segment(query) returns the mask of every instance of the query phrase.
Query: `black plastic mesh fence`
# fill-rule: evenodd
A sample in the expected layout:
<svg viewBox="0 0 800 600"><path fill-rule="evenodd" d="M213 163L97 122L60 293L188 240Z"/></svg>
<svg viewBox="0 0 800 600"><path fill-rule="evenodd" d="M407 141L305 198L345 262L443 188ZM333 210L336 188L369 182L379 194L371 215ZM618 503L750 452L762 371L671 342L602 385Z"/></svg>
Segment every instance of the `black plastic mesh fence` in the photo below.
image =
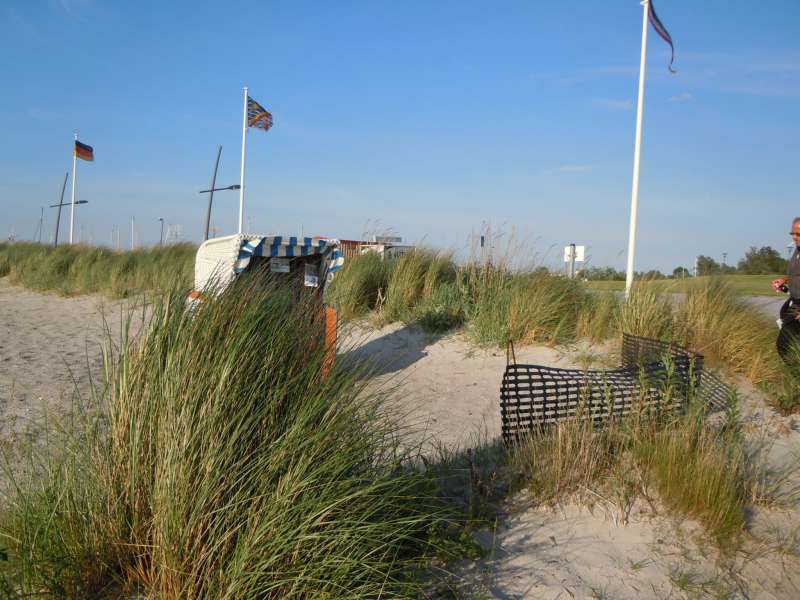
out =
<svg viewBox="0 0 800 600"><path fill-rule="evenodd" d="M675 358L687 357L694 362L692 371L695 396L714 407L723 407L730 397L731 389L712 372L705 368L704 358L702 354L690 350L675 343L623 333L623 338L621 362L623 367L638 367L645 364L663 361L665 355Z"/></svg>
<svg viewBox="0 0 800 600"><path fill-rule="evenodd" d="M703 363L703 356L675 343L623 333L622 350L621 357L622 367L637 367L644 364L659 362L667 355L673 358L685 357L694 359L698 372L702 371Z"/></svg>
<svg viewBox="0 0 800 600"><path fill-rule="evenodd" d="M698 394L713 404L724 403L729 395L727 387L712 374L703 372L703 357L680 346L656 340L625 334L623 338L622 368L612 370L578 370L519 364L509 359L502 381L500 398L503 439L509 445L528 433L542 426L566 419L589 419L599 423L610 418L621 417L635 411L673 411L685 406L691 394Z"/></svg>

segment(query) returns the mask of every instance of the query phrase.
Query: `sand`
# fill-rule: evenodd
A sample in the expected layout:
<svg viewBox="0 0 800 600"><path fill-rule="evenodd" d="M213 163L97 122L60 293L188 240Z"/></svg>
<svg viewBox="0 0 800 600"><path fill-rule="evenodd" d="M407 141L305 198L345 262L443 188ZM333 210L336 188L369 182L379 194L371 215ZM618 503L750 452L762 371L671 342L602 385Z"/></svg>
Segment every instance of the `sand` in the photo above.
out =
<svg viewBox="0 0 800 600"><path fill-rule="evenodd" d="M393 391L392 403L405 418L406 423L422 436L454 451L474 446L481 441L491 440L500 436L499 390L506 361L505 350L477 348L462 335L454 334L444 336L429 334L416 327L398 324L391 324L378 329L365 326L353 328L340 338L341 360L352 358L375 365L371 373L375 383ZM545 347L534 346L516 349L517 361L571 368L577 366L572 352Z"/></svg>
<svg viewBox="0 0 800 600"><path fill-rule="evenodd" d="M45 413L54 418L67 418L75 402L90 402L92 380L100 384L102 380L102 343L106 337L105 326L118 338L121 324L126 315L128 303L110 301L99 296L65 298L50 294L40 294L11 286L5 278L0 278L0 439L8 439L18 434L28 432L41 426Z"/></svg>
<svg viewBox="0 0 800 600"><path fill-rule="evenodd" d="M800 552L795 537L800 528L800 513L794 498L784 506L756 508L750 518L753 537L737 555L723 562L695 522L676 519L660 507L637 501L625 516L612 499L598 497L590 506L566 503L554 508L529 506L523 493L508 501L496 530L478 532L486 558L460 563L451 581L453 588L482 597L506 599L539 598L683 598L706 597L784 599L800 598ZM393 325L376 330L368 327L352 328L341 337L341 359L370 357L378 365L371 384L394 390L394 403L420 440L456 451L498 438L500 427L498 400L500 381L506 360L503 350L474 348L462 335L433 336L413 327ZM76 394L85 399L90 385L89 374L100 375L105 317L112 331L118 332L127 304L95 297L64 298L22 290L0 281L0 441L13 439L16 434L37 430L45 412L68 419ZM753 387L739 381L744 425L753 445L762 440L769 441L768 459L775 469L798 462L800 444L797 419L777 415ZM601 358L605 350L579 345L567 348L528 347L516 349L518 361L566 367ZM800 483L794 475L782 485L787 492Z"/></svg>

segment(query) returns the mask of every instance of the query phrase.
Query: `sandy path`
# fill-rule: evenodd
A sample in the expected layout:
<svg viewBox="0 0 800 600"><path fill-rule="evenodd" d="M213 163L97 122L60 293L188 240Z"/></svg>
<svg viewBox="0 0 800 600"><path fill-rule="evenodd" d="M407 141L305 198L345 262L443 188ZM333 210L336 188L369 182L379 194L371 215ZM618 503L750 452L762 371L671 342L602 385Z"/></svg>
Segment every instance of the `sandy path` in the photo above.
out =
<svg viewBox="0 0 800 600"><path fill-rule="evenodd" d="M17 433L25 432L41 424L43 412L66 416L75 401L85 399L90 386L90 373L100 381L102 370L103 314L112 331L118 333L125 303L108 301L94 296L63 298L55 295L34 293L11 285L4 278L0 280L0 439L7 439Z"/></svg>
<svg viewBox="0 0 800 600"><path fill-rule="evenodd" d="M340 339L341 358L367 361L374 365L374 382L393 391L392 403L413 429L452 450L475 446L478 442L499 438L501 431L499 397L501 380L507 362L504 350L475 348L461 333L442 336L429 334L416 327L399 324L392 324L379 329L365 327L352 329ZM576 366L572 354L547 347L525 347L516 349L517 361L570 368Z"/></svg>

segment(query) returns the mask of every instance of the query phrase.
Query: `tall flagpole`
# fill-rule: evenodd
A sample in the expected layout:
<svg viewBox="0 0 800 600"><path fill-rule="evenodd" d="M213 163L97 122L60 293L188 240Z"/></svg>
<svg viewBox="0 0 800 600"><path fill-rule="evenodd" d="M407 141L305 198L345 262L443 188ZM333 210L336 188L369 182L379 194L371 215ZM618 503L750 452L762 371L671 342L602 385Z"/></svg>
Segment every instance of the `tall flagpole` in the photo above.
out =
<svg viewBox="0 0 800 600"><path fill-rule="evenodd" d="M70 222L69 243L73 244L74 222L75 192L76 188L77 172L76 173L77 157L76 147L73 147L73 161L71 201ZM78 134L76 131L74 138L77 143L78 140Z"/></svg>
<svg viewBox="0 0 800 600"><path fill-rule="evenodd" d="M241 155L240 178L240 193L239 212L238 233L242 235L243 227L243 216L244 200L245 182L244 184L245 172L246 144L247 124L247 110L248 88L244 86L243 109L242 142Z"/></svg>
<svg viewBox="0 0 800 600"><path fill-rule="evenodd" d="M630 220L625 294L628 299L632 286L634 271L635 246L640 172L641 144L642 135L647 48L649 0L642 0L643 12L643 23L639 83L637 111L637 120L632 189L631 214Z"/></svg>

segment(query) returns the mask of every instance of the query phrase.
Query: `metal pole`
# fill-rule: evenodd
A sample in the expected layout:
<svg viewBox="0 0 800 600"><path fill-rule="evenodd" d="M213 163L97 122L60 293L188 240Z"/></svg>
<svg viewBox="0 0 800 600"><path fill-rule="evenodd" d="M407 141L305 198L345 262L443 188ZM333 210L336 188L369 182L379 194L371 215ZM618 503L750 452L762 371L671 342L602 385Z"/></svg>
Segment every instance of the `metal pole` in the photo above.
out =
<svg viewBox="0 0 800 600"><path fill-rule="evenodd" d="M57 215L57 220L55 230L54 247L58 245L58 238L61 212L63 203L63 197L64 195L68 177L69 177L69 172L65 173L65 177L59 202L58 210Z"/></svg>
<svg viewBox="0 0 800 600"><path fill-rule="evenodd" d="M569 275L570 280L575 277L575 266L576 250L576 246L574 243L570 243L570 252Z"/></svg>
<svg viewBox="0 0 800 600"><path fill-rule="evenodd" d="M38 230L38 234L39 238L38 241L41 245L42 240L43 228L43 207L40 207L40 218Z"/></svg>
<svg viewBox="0 0 800 600"><path fill-rule="evenodd" d="M75 147L73 149L73 170L71 202L69 243L73 244L74 224L74 217L75 195L77 175L76 168L77 162L77 155ZM77 143L78 138L78 134L76 131L74 138Z"/></svg>
<svg viewBox="0 0 800 600"><path fill-rule="evenodd" d="M247 120L248 88L244 86L243 111L242 140L240 175L240 197L239 210L238 233L242 235L243 225L244 193L245 189L244 183L245 171L246 146Z"/></svg>
<svg viewBox="0 0 800 600"><path fill-rule="evenodd" d="M161 224L160 235L160 246L163 246L163 242L164 224L164 220L163 218L159 218L160 224Z"/></svg>
<svg viewBox="0 0 800 600"><path fill-rule="evenodd" d="M628 297L633 283L637 217L639 190L641 146L643 119L645 84L647 48L649 0L642 0L643 12L642 39L637 110L637 119L633 177L631 210L627 264L625 295Z"/></svg>
<svg viewBox="0 0 800 600"><path fill-rule="evenodd" d="M215 167L212 179L211 190L209 193L209 197L205 225L205 229L204 240L209 240L209 235L210 219L215 185L222 149L222 145L218 145L218 152L216 160Z"/></svg>

